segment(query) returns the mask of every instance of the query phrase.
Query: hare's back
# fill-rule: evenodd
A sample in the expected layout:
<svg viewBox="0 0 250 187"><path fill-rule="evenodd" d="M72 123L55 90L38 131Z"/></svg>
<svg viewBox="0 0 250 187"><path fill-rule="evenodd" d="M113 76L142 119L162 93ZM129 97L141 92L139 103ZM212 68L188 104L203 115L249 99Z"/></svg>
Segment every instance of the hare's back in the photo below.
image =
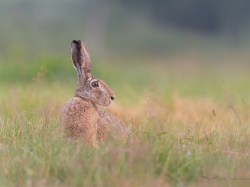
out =
<svg viewBox="0 0 250 187"><path fill-rule="evenodd" d="M90 101L87 101L82 99L78 97L73 97L64 105L62 109L60 119L61 117L61 126L69 130L72 128L74 129L79 128L81 129L88 125L90 123L97 121L97 115L98 115L96 106Z"/></svg>

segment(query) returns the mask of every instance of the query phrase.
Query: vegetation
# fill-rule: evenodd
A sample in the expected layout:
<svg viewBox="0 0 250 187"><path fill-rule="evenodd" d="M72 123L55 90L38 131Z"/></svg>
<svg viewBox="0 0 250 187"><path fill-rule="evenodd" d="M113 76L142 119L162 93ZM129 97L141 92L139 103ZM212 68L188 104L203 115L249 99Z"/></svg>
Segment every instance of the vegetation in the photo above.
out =
<svg viewBox="0 0 250 187"><path fill-rule="evenodd" d="M62 134L59 124L59 113L62 106L73 94L76 81L76 76L69 59L48 58L35 66L29 66L27 61L20 69L12 64L1 67L1 85L0 124L0 161L1 165L0 178L0 184L4 186L153 186L192 186L196 184L203 186L209 185L216 186L240 185L246 187L249 183L249 153L250 145L248 139L250 131L249 126L249 117L250 103L248 82L249 74L243 70L237 73L237 68L230 68L227 73L212 67L206 68L197 66L182 68L178 67L179 57L168 59L177 64L173 66L156 63L145 62L115 64L111 59L98 65L94 62L93 74L105 80L116 93L116 101L108 110L120 118L132 130L129 139L120 142L111 139L100 145L99 149L87 148L80 140L68 139ZM25 77L10 71L18 72L27 67ZM2 74L6 70L10 74ZM185 61L189 59L186 55Z"/></svg>
<svg viewBox="0 0 250 187"><path fill-rule="evenodd" d="M245 41L236 44L222 37L221 33L205 35L196 27L195 32L179 29L158 19L165 28L156 26L150 14L141 14L123 7L133 7L137 10L143 10L127 1L125 6L113 1L100 2L94 1L66 1L36 2L28 0L12 1L2 0L0 8L0 42L0 182L0 186L12 187L33 186L41 187L46 186L98 186L191 186L249 186L250 180L249 168L250 168L249 118L250 106L249 44L247 35L240 35ZM116 99L113 105L105 109L118 117L130 130L130 138L123 140L110 139L100 144L98 149L85 146L82 141L67 138L60 129L59 120L60 111L64 103L73 96L76 85L76 74L70 61L70 42L74 39L80 39L86 43L91 56L93 67L93 75L105 80L115 93ZM211 1L209 5L219 4L222 9L222 2ZM147 10L149 0L141 7ZM170 1L178 7L183 5L174 2ZM195 10L202 5L198 3ZM157 10L158 4L153 8ZM182 16L185 12L179 12Z"/></svg>

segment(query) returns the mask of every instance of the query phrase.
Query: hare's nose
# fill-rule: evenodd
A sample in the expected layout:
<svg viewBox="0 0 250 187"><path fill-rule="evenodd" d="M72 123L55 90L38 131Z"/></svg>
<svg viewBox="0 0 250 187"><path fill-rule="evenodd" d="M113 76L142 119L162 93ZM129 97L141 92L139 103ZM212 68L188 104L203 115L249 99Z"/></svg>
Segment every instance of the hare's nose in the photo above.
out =
<svg viewBox="0 0 250 187"><path fill-rule="evenodd" d="M113 100L116 98L113 96L110 97L112 101Z"/></svg>

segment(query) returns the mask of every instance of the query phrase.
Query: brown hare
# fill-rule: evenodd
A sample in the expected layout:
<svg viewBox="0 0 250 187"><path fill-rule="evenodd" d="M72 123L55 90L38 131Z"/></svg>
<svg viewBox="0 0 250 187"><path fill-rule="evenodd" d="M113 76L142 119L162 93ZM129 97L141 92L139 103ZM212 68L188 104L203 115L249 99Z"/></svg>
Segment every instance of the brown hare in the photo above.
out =
<svg viewBox="0 0 250 187"><path fill-rule="evenodd" d="M84 139L87 144L91 144L97 147L97 140L103 141L109 135L120 138L125 136L127 132L126 128L117 118L110 114L100 109L95 105L109 106L115 98L115 96L113 92L108 86L105 82L91 75L91 62L88 51L83 43L84 42L73 40L71 44L71 56L73 65L77 72L78 78L77 86L74 97L69 100L63 107L61 113L61 127L66 131L69 136L73 136Z"/></svg>

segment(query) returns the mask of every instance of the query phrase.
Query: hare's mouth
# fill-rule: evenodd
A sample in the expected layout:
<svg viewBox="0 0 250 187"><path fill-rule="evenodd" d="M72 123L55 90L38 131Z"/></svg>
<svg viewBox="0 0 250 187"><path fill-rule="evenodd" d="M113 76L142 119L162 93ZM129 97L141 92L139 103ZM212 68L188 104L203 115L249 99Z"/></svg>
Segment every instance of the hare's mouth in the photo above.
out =
<svg viewBox="0 0 250 187"><path fill-rule="evenodd" d="M109 106L113 103L111 99L110 100L106 102L104 106Z"/></svg>
<svg viewBox="0 0 250 187"><path fill-rule="evenodd" d="M103 103L103 106L110 106L112 103L112 101L110 101L106 103Z"/></svg>

